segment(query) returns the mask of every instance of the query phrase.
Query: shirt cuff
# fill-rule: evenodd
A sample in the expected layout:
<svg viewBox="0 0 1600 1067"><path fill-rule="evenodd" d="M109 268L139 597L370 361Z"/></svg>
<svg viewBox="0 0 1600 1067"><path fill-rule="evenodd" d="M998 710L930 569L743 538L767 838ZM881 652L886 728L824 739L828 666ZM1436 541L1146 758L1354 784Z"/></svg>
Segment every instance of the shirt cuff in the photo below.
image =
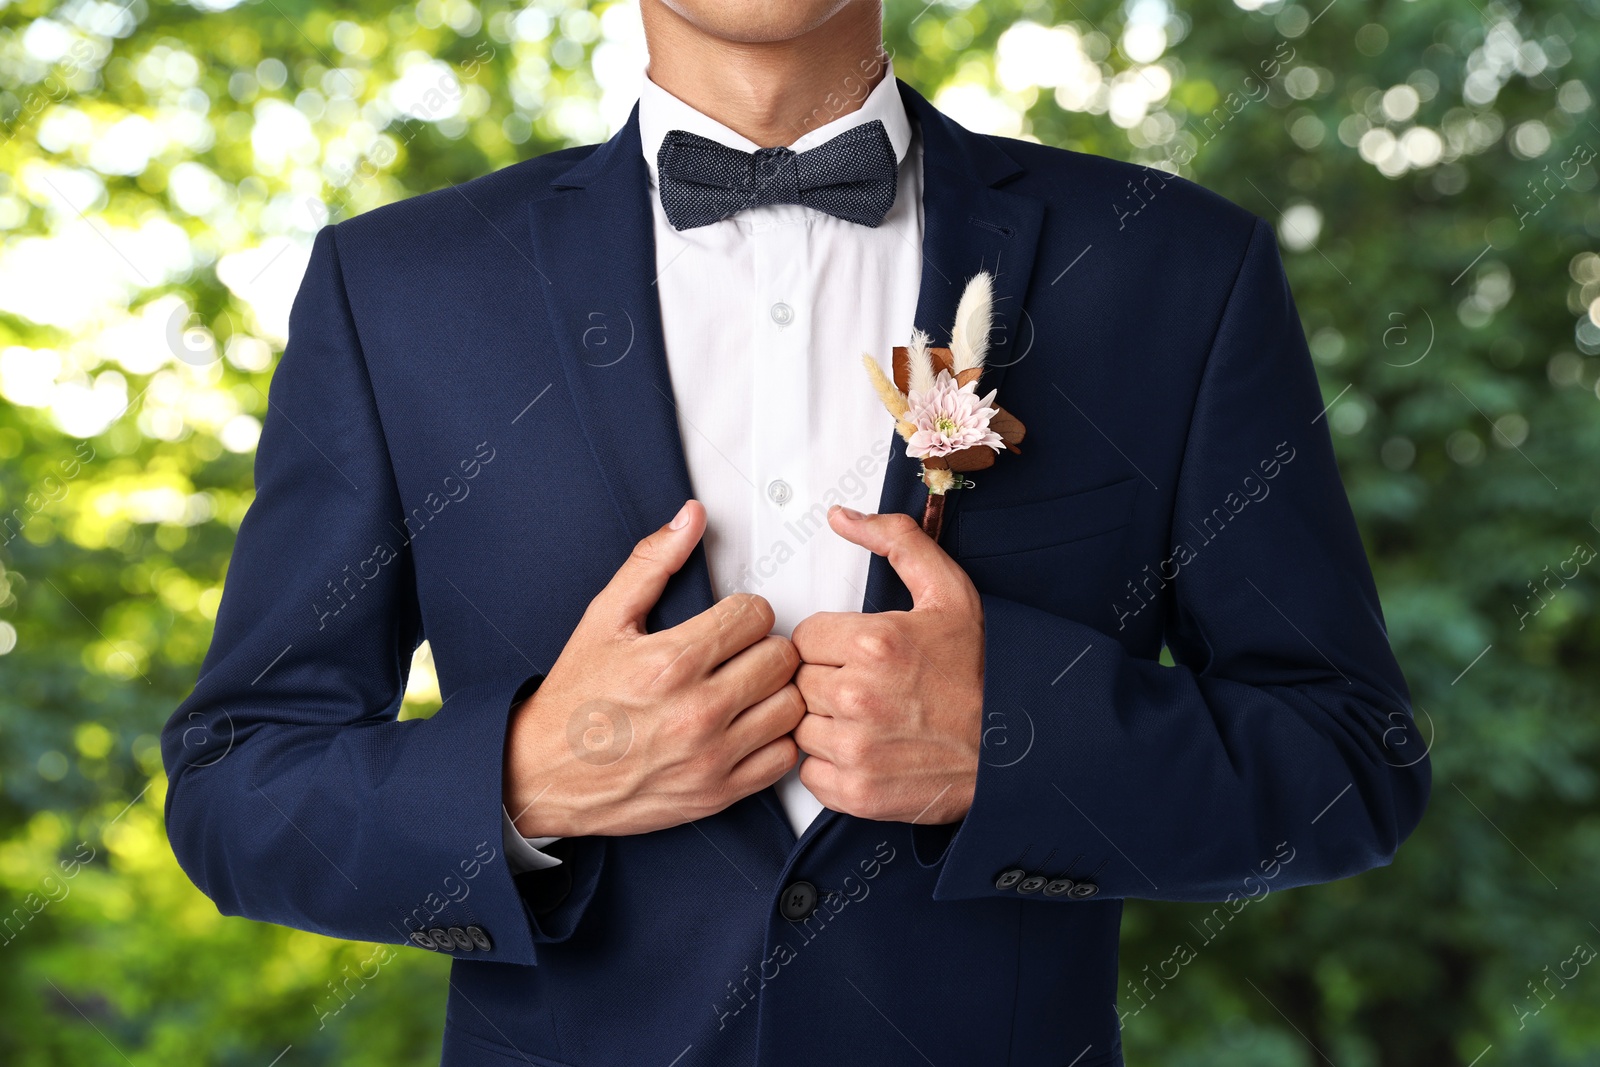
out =
<svg viewBox="0 0 1600 1067"><path fill-rule="evenodd" d="M503 843L508 866L514 875L534 870L546 869L560 865L562 861L538 850L561 839L557 837L526 838L516 828L508 812L503 807Z"/></svg>

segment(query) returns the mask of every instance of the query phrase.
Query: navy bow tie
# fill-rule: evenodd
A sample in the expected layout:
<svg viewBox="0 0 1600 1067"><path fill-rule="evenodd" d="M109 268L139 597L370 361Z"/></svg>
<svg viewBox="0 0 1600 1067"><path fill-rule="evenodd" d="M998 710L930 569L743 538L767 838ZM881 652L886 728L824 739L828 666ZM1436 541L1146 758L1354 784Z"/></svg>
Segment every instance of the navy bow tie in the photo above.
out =
<svg viewBox="0 0 1600 1067"><path fill-rule="evenodd" d="M899 163L882 121L873 120L856 126L817 147L797 153L786 147L765 148L750 154L683 130L669 130L658 153L658 184L663 209L674 228L680 231L721 221L746 208L772 204L800 204L858 224L877 228L895 201Z"/></svg>

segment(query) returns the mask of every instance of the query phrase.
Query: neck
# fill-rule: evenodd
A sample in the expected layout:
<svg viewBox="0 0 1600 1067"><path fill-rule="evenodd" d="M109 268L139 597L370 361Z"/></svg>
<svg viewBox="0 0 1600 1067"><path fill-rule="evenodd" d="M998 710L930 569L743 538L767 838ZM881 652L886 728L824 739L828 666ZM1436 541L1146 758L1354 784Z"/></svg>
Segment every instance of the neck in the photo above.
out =
<svg viewBox="0 0 1600 1067"><path fill-rule="evenodd" d="M787 146L806 133L857 110L885 74L889 60L882 47L881 9L879 3L847 2L838 13L797 36L782 41L746 41L723 38L694 25L661 0L644 0L641 7L649 53L648 75L660 88L762 147Z"/></svg>

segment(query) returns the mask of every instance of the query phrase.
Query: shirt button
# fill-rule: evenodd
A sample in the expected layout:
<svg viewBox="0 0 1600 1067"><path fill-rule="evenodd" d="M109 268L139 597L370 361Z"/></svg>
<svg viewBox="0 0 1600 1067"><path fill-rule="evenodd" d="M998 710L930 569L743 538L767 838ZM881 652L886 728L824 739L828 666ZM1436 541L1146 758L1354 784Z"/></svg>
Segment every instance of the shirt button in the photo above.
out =
<svg viewBox="0 0 1600 1067"><path fill-rule="evenodd" d="M780 506L787 503L792 497L792 490L788 483L782 480L774 480L767 486L767 494L772 501Z"/></svg>
<svg viewBox="0 0 1600 1067"><path fill-rule="evenodd" d="M775 323L781 326L787 326L794 318L794 310L788 305L781 301L772 305L770 312L771 317Z"/></svg>

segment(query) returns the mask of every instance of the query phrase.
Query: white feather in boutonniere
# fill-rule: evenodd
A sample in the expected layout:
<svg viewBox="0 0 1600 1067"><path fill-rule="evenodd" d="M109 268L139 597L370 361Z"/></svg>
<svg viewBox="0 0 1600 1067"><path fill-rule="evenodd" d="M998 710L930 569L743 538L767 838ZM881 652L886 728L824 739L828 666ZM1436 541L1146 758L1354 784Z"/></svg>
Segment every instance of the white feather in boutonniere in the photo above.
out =
<svg viewBox="0 0 1600 1067"><path fill-rule="evenodd" d="M896 421L896 430L907 443L907 455L922 461L921 478L929 492L922 522L923 529L937 541L940 534L946 493L967 482L956 474L989 468L1002 447L1016 454L1026 431L1022 423L995 403L996 389L981 397L976 392L988 351L993 299L992 277L982 271L969 281L959 300L950 348L931 347L931 339L922 330L914 330L909 346L894 348L892 382L870 354L862 358L880 400Z"/></svg>

